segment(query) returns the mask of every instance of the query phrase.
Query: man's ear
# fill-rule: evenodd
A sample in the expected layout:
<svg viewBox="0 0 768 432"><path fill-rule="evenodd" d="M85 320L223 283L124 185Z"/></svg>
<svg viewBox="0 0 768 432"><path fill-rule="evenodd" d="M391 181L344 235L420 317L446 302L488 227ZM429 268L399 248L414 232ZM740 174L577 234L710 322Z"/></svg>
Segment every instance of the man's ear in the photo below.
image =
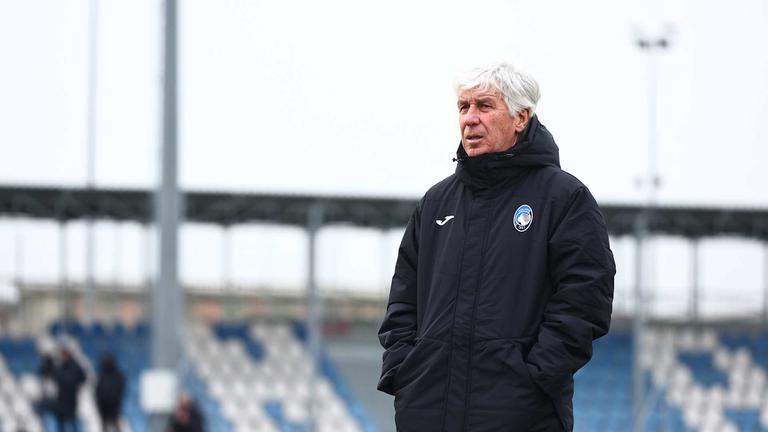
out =
<svg viewBox="0 0 768 432"><path fill-rule="evenodd" d="M516 117L517 125L516 123L515 129L518 134L524 131L531 117L529 109L524 109L519 112Z"/></svg>

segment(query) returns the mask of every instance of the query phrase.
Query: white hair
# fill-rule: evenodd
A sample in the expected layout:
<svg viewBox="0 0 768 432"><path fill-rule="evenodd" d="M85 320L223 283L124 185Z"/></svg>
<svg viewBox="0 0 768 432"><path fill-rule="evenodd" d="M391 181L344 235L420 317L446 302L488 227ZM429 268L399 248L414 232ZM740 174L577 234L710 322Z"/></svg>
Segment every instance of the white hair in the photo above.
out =
<svg viewBox="0 0 768 432"><path fill-rule="evenodd" d="M495 90L500 91L511 114L515 115L526 109L533 115L540 97L539 85L531 75L517 69L509 63L499 63L488 66L474 69L458 76L455 81L455 89L457 93L470 89L479 89L484 91Z"/></svg>

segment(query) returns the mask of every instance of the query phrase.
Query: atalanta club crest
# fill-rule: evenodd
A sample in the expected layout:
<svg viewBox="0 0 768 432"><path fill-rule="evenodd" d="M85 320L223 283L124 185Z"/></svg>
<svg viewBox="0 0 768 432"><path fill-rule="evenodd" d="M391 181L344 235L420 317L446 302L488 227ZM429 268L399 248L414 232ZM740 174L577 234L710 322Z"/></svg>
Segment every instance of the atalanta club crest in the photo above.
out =
<svg viewBox="0 0 768 432"><path fill-rule="evenodd" d="M514 215L514 225L516 230L520 232L526 231L531 225L533 220L533 213L532 209L529 205L526 204L519 206Z"/></svg>

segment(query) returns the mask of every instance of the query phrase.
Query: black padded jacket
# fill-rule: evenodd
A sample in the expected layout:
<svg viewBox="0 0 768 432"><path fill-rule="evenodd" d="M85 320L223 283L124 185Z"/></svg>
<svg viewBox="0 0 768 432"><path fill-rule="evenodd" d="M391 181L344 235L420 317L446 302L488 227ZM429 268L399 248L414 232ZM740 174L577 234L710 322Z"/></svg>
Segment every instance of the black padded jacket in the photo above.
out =
<svg viewBox="0 0 768 432"><path fill-rule="evenodd" d="M592 341L608 333L611 316L615 267L603 216L589 190L576 178L560 169L558 149L548 130L533 116L520 142L507 151L470 158L459 145L456 172L431 188L422 198L409 221L399 250L386 313L378 335L384 349L382 373L377 389L395 395L396 429L403 432L458 431L569 431L573 429L573 374L588 362L592 353Z"/></svg>

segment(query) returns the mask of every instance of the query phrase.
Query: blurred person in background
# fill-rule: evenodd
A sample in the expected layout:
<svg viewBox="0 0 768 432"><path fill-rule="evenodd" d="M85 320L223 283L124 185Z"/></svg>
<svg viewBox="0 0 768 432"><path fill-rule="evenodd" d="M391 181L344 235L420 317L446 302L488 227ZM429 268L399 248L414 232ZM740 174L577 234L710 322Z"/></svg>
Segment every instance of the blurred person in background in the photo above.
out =
<svg viewBox="0 0 768 432"><path fill-rule="evenodd" d="M196 403L186 394L181 394L175 410L169 422L166 432L202 432L205 430L204 426L204 419Z"/></svg>
<svg viewBox="0 0 768 432"><path fill-rule="evenodd" d="M57 425L58 432L73 431L79 431L77 418L78 396L79 390L86 380L86 376L82 367L76 362L68 348L64 346L60 350L60 361L58 365L55 369L55 378L57 389L57 394L55 406L55 410Z"/></svg>
<svg viewBox="0 0 768 432"><path fill-rule="evenodd" d="M104 432L120 432L119 420L125 388L125 380L124 376L118 368L112 355L106 354L101 358L100 367L100 371L95 392L96 404L102 424L102 428Z"/></svg>
<svg viewBox="0 0 768 432"><path fill-rule="evenodd" d="M55 413L55 404L57 393L55 374L56 368L55 362L53 357L50 353L46 353L42 356L40 365L38 369L38 375L40 383L40 397L35 406L40 415Z"/></svg>
<svg viewBox="0 0 768 432"><path fill-rule="evenodd" d="M593 340L609 332L615 268L603 215L587 187L560 168L558 146L534 113L540 94L536 80L506 63L470 71L456 81L457 103L461 140L456 152L456 172L428 190L411 216L399 249L386 314L378 334L384 350L382 372L377 389L395 396L395 422L400 432L461 431L571 431L573 427L573 374L591 359ZM591 134L600 132L589 123Z"/></svg>

